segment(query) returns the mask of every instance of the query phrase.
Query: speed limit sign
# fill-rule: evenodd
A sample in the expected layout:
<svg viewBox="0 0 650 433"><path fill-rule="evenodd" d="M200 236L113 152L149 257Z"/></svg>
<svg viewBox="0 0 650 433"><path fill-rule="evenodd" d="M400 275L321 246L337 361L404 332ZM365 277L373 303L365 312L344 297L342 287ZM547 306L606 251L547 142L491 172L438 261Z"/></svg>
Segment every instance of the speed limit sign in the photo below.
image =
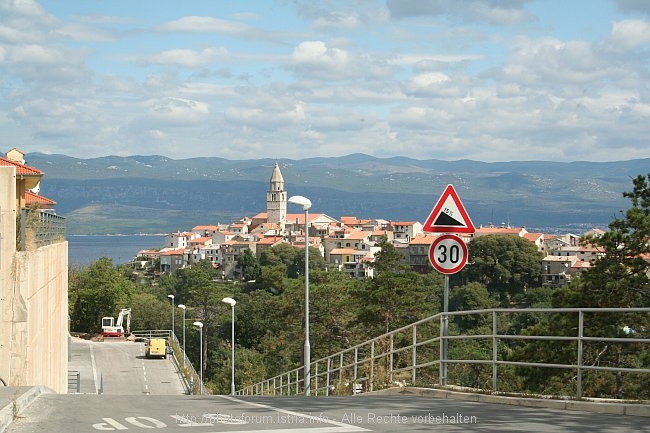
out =
<svg viewBox="0 0 650 433"><path fill-rule="evenodd" d="M451 234L447 234L438 237L433 242L429 250L429 258L431 263L435 269L444 274L453 274L461 270L466 264L468 256L468 250L464 241L458 236Z"/></svg>

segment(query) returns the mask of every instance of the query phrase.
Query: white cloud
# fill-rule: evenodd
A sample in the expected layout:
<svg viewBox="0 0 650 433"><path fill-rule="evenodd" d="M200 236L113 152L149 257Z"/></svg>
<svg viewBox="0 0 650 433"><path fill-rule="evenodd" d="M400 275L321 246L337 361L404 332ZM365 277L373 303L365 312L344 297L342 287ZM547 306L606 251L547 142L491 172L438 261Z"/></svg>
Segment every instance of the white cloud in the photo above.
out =
<svg viewBox="0 0 650 433"><path fill-rule="evenodd" d="M221 59L226 59L229 55L228 50L222 47L210 47L201 51L197 51L188 49L178 49L163 51L159 53L155 54L141 56L136 59L136 62L143 65L172 65L187 68L194 68L209 65L214 63Z"/></svg>
<svg viewBox="0 0 650 433"><path fill-rule="evenodd" d="M178 32L201 33L224 33L237 35L246 33L251 31L251 27L241 23L232 21L225 20L207 16L188 16L162 24L156 27L156 30L162 32Z"/></svg>
<svg viewBox="0 0 650 433"><path fill-rule="evenodd" d="M594 14L586 14L570 26L552 16L554 2L535 4L521 0L458 1L454 0L331 2L296 1L263 3L247 0L236 3L173 3L161 0L160 10L142 10L110 2L50 2L44 7L33 1L0 0L0 115L4 143L31 151L64 149L72 143L84 143L73 152L80 157L139 152L176 157L217 155L234 158L331 156L359 152L380 156L402 155L417 158L479 159L489 161L509 159L605 159L650 156L646 139L650 113L647 60L650 26L644 1L619 0L616 15L594 2Z"/></svg>
<svg viewBox="0 0 650 433"><path fill-rule="evenodd" d="M312 67L318 67L325 68L331 71L343 71L348 65L350 61L350 57L346 51L336 48L331 48L321 41L308 41L300 43L293 51L292 56L292 62L298 66L304 65Z"/></svg>
<svg viewBox="0 0 650 433"><path fill-rule="evenodd" d="M646 46L650 44L650 26L646 21L638 20L625 20L612 23L612 31L608 40L607 44L611 49L616 50L625 51L634 50L640 47Z"/></svg>
<svg viewBox="0 0 650 433"><path fill-rule="evenodd" d="M147 109L146 116L151 123L160 123L163 125L185 126L198 123L206 119L210 112L208 104L199 101L193 100L169 97L169 98L147 101Z"/></svg>

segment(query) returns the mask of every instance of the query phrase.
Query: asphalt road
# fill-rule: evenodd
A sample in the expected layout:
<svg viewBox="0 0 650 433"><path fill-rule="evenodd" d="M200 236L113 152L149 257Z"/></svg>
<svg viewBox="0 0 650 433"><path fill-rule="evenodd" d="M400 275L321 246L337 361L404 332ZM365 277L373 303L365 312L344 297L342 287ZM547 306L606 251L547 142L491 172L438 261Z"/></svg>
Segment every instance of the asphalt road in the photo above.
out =
<svg viewBox="0 0 650 433"><path fill-rule="evenodd" d="M7 429L8 433L121 431L143 432L153 428L167 432L208 432L337 433L371 431L376 432L419 432L423 431L468 432L582 432L597 433L650 432L647 417L641 417L521 407L402 395L382 396L365 395L345 397L239 397L220 396L70 395L44 394L32 403Z"/></svg>
<svg viewBox="0 0 650 433"><path fill-rule="evenodd" d="M165 359L147 359L144 355L144 343L127 341L107 342L96 342L76 339L72 341L69 369L80 371L81 386L80 394L97 393L98 389L102 388L105 395L177 395L185 393L178 370L171 358Z"/></svg>
<svg viewBox="0 0 650 433"><path fill-rule="evenodd" d="M345 397L245 397L185 395L174 363L170 360L145 359L143 343L74 341L71 348L72 360L70 368L78 368L82 377L82 394L42 394L15 418L5 433L124 431L142 432L154 429L170 432L226 432L248 433L257 432L286 433L407 432L437 431L452 432L583 432L587 433L650 432L650 418L627 415L616 415L493 404L411 395L361 395ZM98 395L95 391L103 376L104 394Z"/></svg>

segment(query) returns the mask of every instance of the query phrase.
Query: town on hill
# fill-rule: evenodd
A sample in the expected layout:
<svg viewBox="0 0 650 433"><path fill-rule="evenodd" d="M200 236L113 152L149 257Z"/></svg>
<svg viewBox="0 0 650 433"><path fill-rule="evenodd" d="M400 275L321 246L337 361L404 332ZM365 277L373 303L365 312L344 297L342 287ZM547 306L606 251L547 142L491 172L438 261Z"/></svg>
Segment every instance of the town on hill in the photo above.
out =
<svg viewBox="0 0 650 433"><path fill-rule="evenodd" d="M207 225L198 225L187 231L177 231L167 234L160 249L138 250L134 263L143 268L159 261L159 272L170 274L201 260L209 260L215 268L220 268L223 280L241 280L244 276L242 270L238 265L238 258L246 250L259 259L264 251L277 245L288 244L301 248L305 247L305 229L308 246L319 251L328 267L347 273L352 278L373 277L375 255L381 250L380 243L383 239L393 244L404 256L403 262L419 273L428 273L431 269L429 252L431 245L440 234L426 232L423 223L416 221L394 221L382 219L360 219L354 216L344 216L337 219L323 213L305 211L294 213L289 212L291 204L280 167L276 161L273 168L266 197L266 211L225 224ZM528 231L525 227L512 227L505 225L480 226L460 237L467 243L472 239L487 235L516 236L530 241L544 256L540 273L542 286L555 288L565 286L574 276L590 266L591 262L599 256L599 250L591 246L580 244L580 236L573 234L548 234ZM604 231L596 228L580 235L599 236ZM295 210L301 210L298 205Z"/></svg>

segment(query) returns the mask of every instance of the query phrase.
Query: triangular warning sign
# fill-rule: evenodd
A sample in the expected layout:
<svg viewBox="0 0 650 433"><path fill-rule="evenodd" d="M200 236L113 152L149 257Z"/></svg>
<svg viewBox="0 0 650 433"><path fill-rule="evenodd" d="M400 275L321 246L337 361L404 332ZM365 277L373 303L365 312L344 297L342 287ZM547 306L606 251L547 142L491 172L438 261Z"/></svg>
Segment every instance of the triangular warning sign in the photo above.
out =
<svg viewBox="0 0 650 433"><path fill-rule="evenodd" d="M424 224L423 229L424 232L446 233L475 233L475 228L453 186L449 184L444 191Z"/></svg>

